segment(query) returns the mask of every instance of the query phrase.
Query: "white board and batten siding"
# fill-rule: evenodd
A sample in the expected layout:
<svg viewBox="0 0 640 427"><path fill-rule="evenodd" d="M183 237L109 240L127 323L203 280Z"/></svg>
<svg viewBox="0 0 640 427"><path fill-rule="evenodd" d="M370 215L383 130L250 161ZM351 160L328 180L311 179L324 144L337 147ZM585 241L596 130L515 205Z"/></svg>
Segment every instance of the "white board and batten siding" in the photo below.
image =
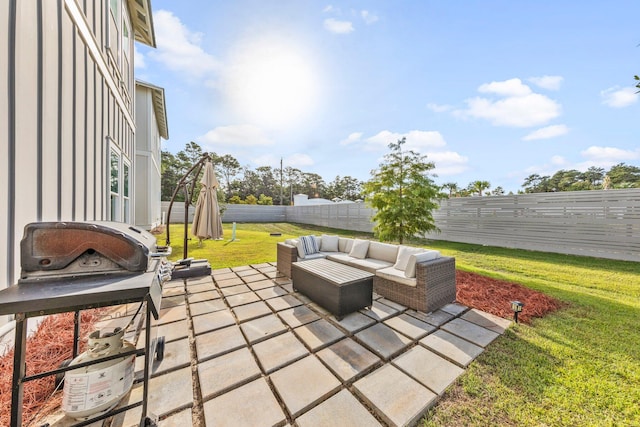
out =
<svg viewBox="0 0 640 427"><path fill-rule="evenodd" d="M106 40L109 2L79 2L74 0L46 1L5 0L0 3L0 77L6 88L5 96L0 96L0 191L7 200L0 211L0 240L4 256L0 257L0 289L16 283L20 274L20 245L25 224L40 221L82 221L110 219L109 171L109 151L111 146L128 159L134 159L134 126L131 96L110 70ZM8 319L0 319L1 327Z"/></svg>

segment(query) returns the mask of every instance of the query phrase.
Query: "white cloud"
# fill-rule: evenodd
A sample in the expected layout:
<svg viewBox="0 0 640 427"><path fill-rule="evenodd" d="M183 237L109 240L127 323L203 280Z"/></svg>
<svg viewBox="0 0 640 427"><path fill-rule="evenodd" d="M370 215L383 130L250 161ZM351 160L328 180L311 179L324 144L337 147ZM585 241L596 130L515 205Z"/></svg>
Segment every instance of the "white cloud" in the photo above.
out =
<svg viewBox="0 0 640 427"><path fill-rule="evenodd" d="M499 95L512 97L528 95L532 93L531 89L518 78L514 78L505 81L486 83L481 85L478 89L479 92L484 93L493 93Z"/></svg>
<svg viewBox="0 0 640 427"><path fill-rule="evenodd" d="M556 90L560 89L560 87L564 79L562 76L550 76L547 75L539 77L532 77L527 80L531 82L541 88L549 90Z"/></svg>
<svg viewBox="0 0 640 427"><path fill-rule="evenodd" d="M329 31L336 34L346 34L350 33L354 31L354 28L351 21L345 21L337 20L333 18L329 18L324 20L324 28Z"/></svg>
<svg viewBox="0 0 640 427"><path fill-rule="evenodd" d="M348 145L360 141L363 134L362 132L353 132L345 139L340 142L341 145Z"/></svg>
<svg viewBox="0 0 640 427"><path fill-rule="evenodd" d="M619 88L619 86L615 86L602 91L600 92L601 96L603 99L603 104L615 108L623 108L632 105L638 101L638 97L636 93L636 89L632 87Z"/></svg>
<svg viewBox="0 0 640 427"><path fill-rule="evenodd" d="M375 15L366 10L362 10L360 13L362 18L365 22L367 25L371 25L379 20L378 16Z"/></svg>
<svg viewBox="0 0 640 427"><path fill-rule="evenodd" d="M544 125L561 114L561 105L555 101L543 95L532 92L530 87L522 83L521 79L515 78L504 81L487 83L482 85L478 88L478 92L498 95L501 99L493 99L482 97L476 97L465 100L468 108L461 110L453 110L453 115L460 117L470 117L484 119L489 121L496 126L527 127Z"/></svg>
<svg viewBox="0 0 640 427"><path fill-rule="evenodd" d="M544 139L548 139L556 137L567 134L569 132L569 128L565 125L553 125L538 129L521 138L525 141L537 140Z"/></svg>
<svg viewBox="0 0 640 427"><path fill-rule="evenodd" d="M453 112L459 115L485 119L497 126L526 127L542 125L558 117L561 113L561 107L558 103L543 95L534 93L524 96L510 97L496 101L485 98L476 97L465 101L468 107L467 110Z"/></svg>
<svg viewBox="0 0 640 427"><path fill-rule="evenodd" d="M442 104L429 103L428 105L427 103L427 108L437 113L452 111L454 108L453 106L445 104L440 105Z"/></svg>
<svg viewBox="0 0 640 427"><path fill-rule="evenodd" d="M406 136L406 143L404 148L408 150L413 150L422 154L423 154L426 149L437 147L443 147L447 144L440 132L434 131L427 131L413 130L405 134L389 132L387 129L365 140L370 144L370 148L375 149L386 147L391 143L394 143Z"/></svg>
<svg viewBox="0 0 640 427"><path fill-rule="evenodd" d="M553 155L550 160L552 165L562 166L566 164L568 164L567 163L566 159L562 156L558 155Z"/></svg>
<svg viewBox="0 0 640 427"><path fill-rule="evenodd" d="M135 44L134 45L134 68L137 69L142 69L146 68L145 58L143 54L138 50Z"/></svg>
<svg viewBox="0 0 640 427"><path fill-rule="evenodd" d="M323 10L324 13L338 12L340 10L331 5L327 5Z"/></svg>
<svg viewBox="0 0 640 427"><path fill-rule="evenodd" d="M221 126L209 131L204 135L198 138L198 141L214 151L218 151L221 147L251 147L268 146L273 145L273 141L271 141L259 127L252 125L234 125L230 126Z"/></svg>
<svg viewBox="0 0 640 427"><path fill-rule="evenodd" d="M633 151L612 147L592 146L581 152L582 156L590 160L595 160L615 164L622 162L626 162L630 160L640 159L640 150Z"/></svg>
<svg viewBox="0 0 640 427"><path fill-rule="evenodd" d="M468 157L462 156L456 152L450 151L446 151L442 152L427 152L427 160L435 163L436 168L432 171L439 176L443 176L460 174L468 169Z"/></svg>
<svg viewBox="0 0 640 427"><path fill-rule="evenodd" d="M284 163L290 166L300 168L305 166L309 166L315 164L314 160L310 156L306 154L298 153L294 154L286 157Z"/></svg>
<svg viewBox="0 0 640 427"><path fill-rule="evenodd" d="M157 49L148 53L153 59L166 65L169 69L192 76L199 77L211 72L216 71L219 67L219 62L211 55L205 52L200 45L202 41L202 34L190 31L171 11L160 10L155 13L153 18L157 44Z"/></svg>

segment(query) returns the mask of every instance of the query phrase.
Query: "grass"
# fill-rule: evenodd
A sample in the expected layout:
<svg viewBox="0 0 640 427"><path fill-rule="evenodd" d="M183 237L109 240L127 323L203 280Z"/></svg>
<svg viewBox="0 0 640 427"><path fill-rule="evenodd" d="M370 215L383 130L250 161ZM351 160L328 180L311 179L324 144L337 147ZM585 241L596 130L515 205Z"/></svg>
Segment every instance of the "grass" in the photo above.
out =
<svg viewBox="0 0 640 427"><path fill-rule="evenodd" d="M438 241L414 240L411 244L430 247L455 258L459 269L518 283L552 296L566 303L567 307L527 325L516 324L486 349L419 424L423 426L485 426L489 425L548 426L640 426L640 289L640 263L619 261ZM237 224L236 241L230 242L232 225L224 224L226 241L205 241L200 249L196 239L189 243L189 256L209 259L213 268L227 267L276 261L276 242L299 235L328 233L346 236L372 238L371 234L282 223L278 224ZM182 226L172 226L173 259L182 258ZM269 233L283 233L273 238Z"/></svg>

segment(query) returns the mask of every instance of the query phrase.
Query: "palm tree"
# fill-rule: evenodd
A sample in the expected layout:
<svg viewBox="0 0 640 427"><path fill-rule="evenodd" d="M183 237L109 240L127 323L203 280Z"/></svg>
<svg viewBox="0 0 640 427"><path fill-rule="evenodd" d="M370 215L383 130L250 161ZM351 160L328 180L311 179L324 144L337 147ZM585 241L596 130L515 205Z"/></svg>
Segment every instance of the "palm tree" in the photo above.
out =
<svg viewBox="0 0 640 427"><path fill-rule="evenodd" d="M458 183L449 182L442 185L443 190L444 189L448 189L449 191L449 198L453 197L460 189L459 188L457 184Z"/></svg>
<svg viewBox="0 0 640 427"><path fill-rule="evenodd" d="M488 181L478 181L471 182L469 186L471 190L481 196L483 195L483 191L489 189L491 185Z"/></svg>

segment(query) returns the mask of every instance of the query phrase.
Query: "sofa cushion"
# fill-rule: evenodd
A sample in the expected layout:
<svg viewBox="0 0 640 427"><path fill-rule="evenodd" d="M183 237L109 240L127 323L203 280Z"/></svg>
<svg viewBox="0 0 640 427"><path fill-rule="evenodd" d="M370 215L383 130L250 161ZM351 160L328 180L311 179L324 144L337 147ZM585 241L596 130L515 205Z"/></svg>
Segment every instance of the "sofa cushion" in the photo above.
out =
<svg viewBox="0 0 640 427"><path fill-rule="evenodd" d="M354 239L353 246L349 254L352 257L362 259L366 259L369 246L369 240Z"/></svg>
<svg viewBox="0 0 640 427"><path fill-rule="evenodd" d="M441 255L439 251L433 250L427 250L423 252L411 255L408 263L404 273L406 278L414 278L416 275L416 262L422 262L427 261L439 258Z"/></svg>
<svg viewBox="0 0 640 427"><path fill-rule="evenodd" d="M392 266L392 263L374 258L358 259L352 257L352 258L348 264L353 267L367 271L371 273L376 273L377 270L385 268Z"/></svg>
<svg viewBox="0 0 640 427"><path fill-rule="evenodd" d="M312 254L308 254L303 258L298 257L298 261L305 261L313 259L321 258L325 258L326 256L326 254L321 252L319 252Z"/></svg>
<svg viewBox="0 0 640 427"><path fill-rule="evenodd" d="M328 253L326 257L329 260L342 263L350 266L356 268L367 271L371 273L375 273L379 269L388 267L392 265L391 263L384 261L371 258L361 259L355 258L343 253L338 252L336 253Z"/></svg>
<svg viewBox="0 0 640 427"><path fill-rule="evenodd" d="M354 239L350 238L347 238L339 237L339 251L348 254L351 250L353 243Z"/></svg>
<svg viewBox="0 0 640 427"><path fill-rule="evenodd" d="M413 287L416 287L416 283L417 283L415 278L408 278L404 276L404 271L398 270L392 266L390 267L378 270L374 273L378 276L384 279L400 283L401 284Z"/></svg>
<svg viewBox="0 0 640 427"><path fill-rule="evenodd" d="M298 258L304 258L308 255L314 254L319 252L317 241L315 236L311 235L307 236L301 236L298 241L297 245L298 253Z"/></svg>
<svg viewBox="0 0 640 427"><path fill-rule="evenodd" d="M298 239L286 239L284 243L291 246L296 246L297 248Z"/></svg>
<svg viewBox="0 0 640 427"><path fill-rule="evenodd" d="M348 254L340 252L336 252L338 253L333 253L327 254L327 259L345 264L349 264L350 262L353 258L348 255Z"/></svg>
<svg viewBox="0 0 640 427"><path fill-rule="evenodd" d="M324 235L324 233L321 237L321 241L320 250L324 252L337 252L338 250L339 237L336 235Z"/></svg>
<svg viewBox="0 0 640 427"><path fill-rule="evenodd" d="M392 264L396 262L397 257L398 253L398 246L393 244L371 241L369 244L369 250L368 248L367 258L372 258L392 263Z"/></svg>
<svg viewBox="0 0 640 427"><path fill-rule="evenodd" d="M397 259L393 267L399 270L405 271L409 262L409 257L413 254L424 252L424 248L420 248L405 246L400 246L398 251Z"/></svg>

